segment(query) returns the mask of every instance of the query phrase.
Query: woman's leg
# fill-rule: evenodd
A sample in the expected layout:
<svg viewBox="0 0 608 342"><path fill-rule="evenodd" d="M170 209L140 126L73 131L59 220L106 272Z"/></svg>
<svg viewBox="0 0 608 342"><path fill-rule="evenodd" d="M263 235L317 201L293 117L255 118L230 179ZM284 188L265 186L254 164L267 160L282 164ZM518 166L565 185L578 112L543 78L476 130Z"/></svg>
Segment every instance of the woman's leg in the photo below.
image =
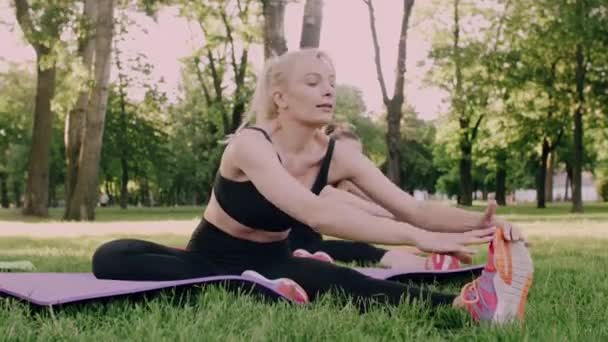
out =
<svg viewBox="0 0 608 342"><path fill-rule="evenodd" d="M425 270L426 258L407 251L399 250L388 250L376 247L367 243L339 240L323 240L311 244L303 248L312 253L322 251L330 255L334 260L347 263L370 264L374 264L378 263L383 266L393 268L404 268Z"/></svg>
<svg viewBox="0 0 608 342"><path fill-rule="evenodd" d="M156 281L185 279L210 276L219 274L217 267L197 253L180 250L147 241L132 239L122 239L108 242L99 247L94 253L92 261L93 272L96 277L102 279L129 280L149 280Z"/></svg>
<svg viewBox="0 0 608 342"><path fill-rule="evenodd" d="M292 257L267 266L257 271L267 278L289 278L296 282L305 290L313 302L318 296L333 290L341 291L353 297L358 304L364 305L368 302L373 301L389 304L396 305L406 298L421 298L428 301L432 306L443 305L452 305L456 296L429 292L416 287L389 281L373 279L349 268L342 267L312 259Z"/></svg>

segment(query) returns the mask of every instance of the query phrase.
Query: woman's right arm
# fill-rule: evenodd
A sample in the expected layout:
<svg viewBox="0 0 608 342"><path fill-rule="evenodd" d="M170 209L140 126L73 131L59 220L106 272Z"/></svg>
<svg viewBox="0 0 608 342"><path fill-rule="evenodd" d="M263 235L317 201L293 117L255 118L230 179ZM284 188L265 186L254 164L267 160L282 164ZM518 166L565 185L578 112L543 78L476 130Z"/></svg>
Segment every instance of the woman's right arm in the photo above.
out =
<svg viewBox="0 0 608 342"><path fill-rule="evenodd" d="M490 240L485 236L479 236L472 234L461 234L450 239L442 239L439 233L428 232L405 223L395 221L385 218L375 217L342 203L316 196L300 183L283 168L278 159L272 145L259 134L253 131L244 131L236 137L226 149L225 153L248 178L262 195L277 207L289 215L315 229L320 233L344 239L391 245L431 245L435 243L437 249L447 252L462 252L469 253L473 251L465 247L466 244L484 243Z"/></svg>
<svg viewBox="0 0 608 342"><path fill-rule="evenodd" d="M349 181L344 181L339 183L338 187L336 188L330 185L325 186L319 196L329 198L330 200L339 201L353 206L364 211L370 215L392 219L396 219L392 214L385 209L371 201L366 200L354 194L356 193L343 190L346 186L342 184Z"/></svg>

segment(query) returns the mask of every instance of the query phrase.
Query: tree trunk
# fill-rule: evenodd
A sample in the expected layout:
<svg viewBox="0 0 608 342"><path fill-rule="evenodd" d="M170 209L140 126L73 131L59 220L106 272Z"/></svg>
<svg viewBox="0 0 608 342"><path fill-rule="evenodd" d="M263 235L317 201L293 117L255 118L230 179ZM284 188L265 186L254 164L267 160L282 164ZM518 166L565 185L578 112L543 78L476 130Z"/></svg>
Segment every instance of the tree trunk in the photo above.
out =
<svg viewBox="0 0 608 342"><path fill-rule="evenodd" d="M502 206L506 205L506 158L503 153L499 153L496 160L497 165L496 180L496 200L497 204Z"/></svg>
<svg viewBox="0 0 608 342"><path fill-rule="evenodd" d="M403 10L400 34L397 52L398 54L397 59L396 76L393 97L389 98L381 67L381 60L380 51L375 21L374 9L372 0L363 0L368 9L373 45L375 53L375 62L378 79L382 95L383 102L387 109L387 130L386 139L388 152L387 169L387 177L396 185L401 186L400 157L400 153L401 135L400 131L402 114L402 108L404 101L404 88L406 67L407 33L414 0L403 0Z"/></svg>
<svg viewBox="0 0 608 342"><path fill-rule="evenodd" d="M401 186L401 174L400 170L401 166L400 149L401 138L400 129L400 125L402 114L401 106L403 102L403 98L401 97L401 103L397 103L394 98L390 103L387 115L388 127L386 137L388 150L387 171L387 177L394 183L399 186Z"/></svg>
<svg viewBox="0 0 608 342"><path fill-rule="evenodd" d="M552 150L549 155L549 158L547 163L545 189L545 197L546 201L550 203L553 202L553 182L554 170L556 162L556 155L555 150Z"/></svg>
<svg viewBox="0 0 608 342"><path fill-rule="evenodd" d="M148 181L147 176L144 176L141 180L141 186L140 190L141 194L141 202L143 206L147 207L151 207L151 203L149 191L149 185Z"/></svg>
<svg viewBox="0 0 608 342"><path fill-rule="evenodd" d="M268 59L274 56L279 56L287 52L287 47L284 30L285 0L262 0L263 5L264 23L264 45L265 59Z"/></svg>
<svg viewBox="0 0 608 342"><path fill-rule="evenodd" d="M550 152L549 144L546 137L543 139L540 163L538 167L538 172L536 185L537 201L537 208L546 208L546 197L545 199L546 191L546 184L548 159Z"/></svg>
<svg viewBox="0 0 608 342"><path fill-rule="evenodd" d="M459 204L466 206L472 206L472 194L473 190L472 173L472 146L466 142L461 142L460 146L461 156L459 163L460 183L460 189Z"/></svg>
<svg viewBox="0 0 608 342"><path fill-rule="evenodd" d="M572 184L572 173L573 173L571 164L570 163L566 163L566 175L564 201L567 201L571 199L570 197Z"/></svg>
<svg viewBox="0 0 608 342"><path fill-rule="evenodd" d="M129 179L128 165L128 161L126 155L122 155L120 159L121 163L121 178L120 201L120 207L123 209L127 209L128 203L128 187L127 187Z"/></svg>
<svg viewBox="0 0 608 342"><path fill-rule="evenodd" d="M585 70L585 59L582 45L579 43L576 47L576 86L578 99L574 115L574 147L573 170L573 177L572 181L573 185L572 202L572 212L579 213L583 213L582 192L582 174L583 152L583 125L582 118L584 107L584 96Z"/></svg>
<svg viewBox="0 0 608 342"><path fill-rule="evenodd" d="M50 151L52 140L52 123L54 118L54 114L51 109L51 103L55 91L56 67L54 63L49 67L44 69L40 66L41 60L48 58L51 52L46 49L40 49L45 51L37 52L37 87L35 101L33 133L29 157L28 176L25 194L24 207L22 213L28 215L44 217L48 217L48 199L49 177Z"/></svg>
<svg viewBox="0 0 608 342"><path fill-rule="evenodd" d="M94 66L95 84L92 90L86 116L86 120L78 166L77 182L73 192L73 203L67 219L84 220L95 220L95 207L98 201L99 166L103 133L107 103L111 60L111 47L113 32L113 11L114 7L113 0L99 0L97 4L98 8L98 16L96 24L95 45L95 61Z"/></svg>
<svg viewBox="0 0 608 342"><path fill-rule="evenodd" d="M23 204L22 201L21 184L19 181L15 180L13 182L13 190L15 202L15 204L17 208L21 208Z"/></svg>
<svg viewBox="0 0 608 342"><path fill-rule="evenodd" d="M78 160L82 143L82 136L84 129L86 110L89 97L89 87L83 87L78 94L78 98L74 108L68 114L66 118L65 129L66 163L66 199L65 197L66 205L64 215L64 219L68 219L68 213L72 211L71 207L73 192L76 184L78 171ZM82 64L90 76L94 55L95 41L89 31L81 35L78 48L78 55L82 60ZM86 0L84 6L83 17L88 19L93 26L97 16L97 8L94 0ZM89 29L91 27L85 26Z"/></svg>
<svg viewBox="0 0 608 342"><path fill-rule="evenodd" d="M5 172L0 172L0 204L2 208L8 208L10 204L9 198L8 195L8 189L7 182L8 174Z"/></svg>
<svg viewBox="0 0 608 342"><path fill-rule="evenodd" d="M318 48L320 43L320 36L322 24L323 0L307 0L305 5L303 19L300 43L300 48Z"/></svg>

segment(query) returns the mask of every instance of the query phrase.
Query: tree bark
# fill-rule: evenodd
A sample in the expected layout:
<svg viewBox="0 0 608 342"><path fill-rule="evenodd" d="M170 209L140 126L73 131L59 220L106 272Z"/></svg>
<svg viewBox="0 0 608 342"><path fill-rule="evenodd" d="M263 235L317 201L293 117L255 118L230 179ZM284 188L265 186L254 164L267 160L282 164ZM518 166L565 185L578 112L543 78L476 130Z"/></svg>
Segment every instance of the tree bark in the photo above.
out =
<svg viewBox="0 0 608 342"><path fill-rule="evenodd" d="M8 208L10 204L9 198L8 195L8 187L7 182L8 174L5 172L0 172L0 204L2 208Z"/></svg>
<svg viewBox="0 0 608 342"><path fill-rule="evenodd" d="M19 181L15 180L13 182L13 189L15 204L17 208L21 208L23 204L22 201L21 184Z"/></svg>
<svg viewBox="0 0 608 342"><path fill-rule="evenodd" d="M402 108L404 101L404 89L406 65L407 33L414 0L403 0L403 11L399 43L398 43L396 76L393 96L389 99L381 67L381 59L375 20L374 9L372 0L362 0L368 7L369 18L375 55L375 61L378 79L382 94L384 104L387 109L387 128L386 140L388 149L387 172L387 176L392 182L401 187L401 174L400 169L401 165L400 158L401 129Z"/></svg>
<svg viewBox="0 0 608 342"><path fill-rule="evenodd" d="M572 212L577 213L583 213L582 192L582 174L583 152L583 126L582 117L584 109L584 105L585 101L584 96L585 72L585 58L582 44L578 43L576 47L576 77L577 103L574 115L574 147L573 170L573 177L572 181L573 185L572 202Z"/></svg>
<svg viewBox="0 0 608 342"><path fill-rule="evenodd" d="M73 192L76 184L78 171L78 160L82 143L82 135L84 130L85 118L90 89L85 87L80 90L74 109L69 112L66 119L65 128L66 164L66 206L64 214L64 219L68 219L68 213L72 211L71 207ZM90 77L94 54L95 41L91 31L96 20L97 14L96 0L86 0L84 5L83 16L89 21L82 29L86 31L80 36L78 50L78 54L87 73L88 77Z"/></svg>
<svg viewBox="0 0 608 342"><path fill-rule="evenodd" d="M322 26L323 10L323 0L307 0L305 5L303 19L300 43L300 48L318 48L320 44L320 35Z"/></svg>
<svg viewBox="0 0 608 342"><path fill-rule="evenodd" d="M467 142L463 142L465 143L461 143L460 148L461 156L459 161L460 185L460 189L459 204L466 206L471 206L473 201L472 194L473 190L472 173L472 146Z"/></svg>
<svg viewBox="0 0 608 342"><path fill-rule="evenodd" d="M54 119L54 114L51 109L51 102L55 92L56 68L54 64L47 69L42 69L40 65L41 60L48 57L51 52L46 49L39 49L44 51L37 53L37 66L37 88L35 100L34 121L31 147L29 157L28 176L25 195L24 207L22 213L28 215L44 217L48 217L48 202L50 151L52 140L52 123Z"/></svg>
<svg viewBox="0 0 608 342"><path fill-rule="evenodd" d="M94 75L95 73L95 84L92 90L87 110L85 127L83 135L82 144L79 158L77 180L73 193L71 210L68 214L68 219L79 220L95 220L95 207L98 201L99 167L102 141L107 103L111 60L111 47L113 32L113 15L114 5L113 0L99 0L97 4L98 8L98 15L96 25Z"/></svg>
<svg viewBox="0 0 608 342"><path fill-rule="evenodd" d="M285 0L262 0L264 19L264 43L265 59L268 59L274 56L279 56L287 52L287 45L285 37L284 28Z"/></svg>
<svg viewBox="0 0 608 342"><path fill-rule="evenodd" d="M571 199L572 183L572 175L573 171L572 167L570 163L566 163L566 175L564 201L567 201Z"/></svg>
<svg viewBox="0 0 608 342"><path fill-rule="evenodd" d="M496 200L497 204L502 206L506 205L506 157L503 153L499 153L496 159L497 168L496 177Z"/></svg>
<svg viewBox="0 0 608 342"><path fill-rule="evenodd" d="M550 147L546 137L543 139L542 148L540 161L540 165L538 168L537 183L537 187L536 191L537 195L537 208L546 208L546 197L545 199L546 191L545 185L546 187L547 170L548 160L550 152Z"/></svg>
<svg viewBox="0 0 608 342"><path fill-rule="evenodd" d="M51 102L55 94L56 65L52 55L55 42L59 40L60 21L55 22L47 28L44 35L38 31L32 20L28 0L15 0L16 18L27 40L33 47L36 53L37 79L37 85L34 110L34 118L32 139L29 156L28 169L28 175L25 194L25 199L22 214L26 215L48 217L48 202L50 151L52 140L52 125L54 114L51 109ZM42 36L47 40L44 44L35 36ZM51 62L49 66L42 66L43 59Z"/></svg>
<svg viewBox="0 0 608 342"><path fill-rule="evenodd" d="M556 160L555 161L556 155L554 148L549 154L547 165L545 188L545 197L546 201L550 203L553 202L553 179L554 171Z"/></svg>

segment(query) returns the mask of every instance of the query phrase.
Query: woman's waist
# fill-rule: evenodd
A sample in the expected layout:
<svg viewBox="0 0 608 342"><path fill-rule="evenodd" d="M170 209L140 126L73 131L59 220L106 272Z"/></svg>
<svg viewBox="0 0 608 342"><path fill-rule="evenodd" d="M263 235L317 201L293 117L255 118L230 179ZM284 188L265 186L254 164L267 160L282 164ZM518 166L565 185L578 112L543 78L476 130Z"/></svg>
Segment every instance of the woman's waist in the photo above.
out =
<svg viewBox="0 0 608 342"><path fill-rule="evenodd" d="M290 231L288 226L282 231L269 231L248 227L231 218L227 213L226 214L216 201L212 197L204 213L204 220L214 225L218 229L235 238L260 243L266 243L282 241L288 238Z"/></svg>
<svg viewBox="0 0 608 342"><path fill-rule="evenodd" d="M233 236L218 226L204 219L203 219L193 233L188 246L188 250L202 254L213 260L219 261L224 260L238 261L258 263L290 256L289 242L286 238L277 241L265 242L258 242Z"/></svg>

